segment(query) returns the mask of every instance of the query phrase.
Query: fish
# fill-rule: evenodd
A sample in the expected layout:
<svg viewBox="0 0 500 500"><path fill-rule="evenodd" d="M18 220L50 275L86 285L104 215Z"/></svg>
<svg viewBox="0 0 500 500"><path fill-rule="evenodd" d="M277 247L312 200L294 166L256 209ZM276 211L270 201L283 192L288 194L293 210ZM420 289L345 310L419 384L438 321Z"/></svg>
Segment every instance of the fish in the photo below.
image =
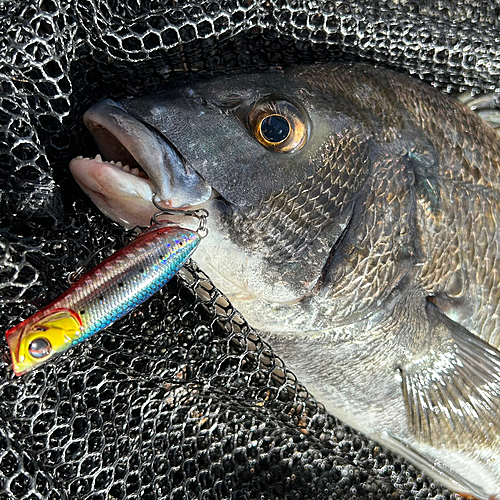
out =
<svg viewBox="0 0 500 500"><path fill-rule="evenodd" d="M466 105L409 76L368 64L340 62L218 77L164 89L161 93L118 101L106 99L93 105L83 117L103 157L73 159L69 166L76 181L104 214L128 228L145 222L154 210L150 198L163 207L209 210L210 232L196 252L196 261L308 389L333 415L404 457L451 490L483 499L500 498L500 146L497 132Z"/></svg>
<svg viewBox="0 0 500 500"><path fill-rule="evenodd" d="M82 277L59 297L47 306L6 332L6 337L12 359L13 371L18 377L36 368L107 327L130 312L158 291L179 271L199 245L201 236L197 231L169 224L165 222L159 222L143 232L132 242L112 255Z"/></svg>

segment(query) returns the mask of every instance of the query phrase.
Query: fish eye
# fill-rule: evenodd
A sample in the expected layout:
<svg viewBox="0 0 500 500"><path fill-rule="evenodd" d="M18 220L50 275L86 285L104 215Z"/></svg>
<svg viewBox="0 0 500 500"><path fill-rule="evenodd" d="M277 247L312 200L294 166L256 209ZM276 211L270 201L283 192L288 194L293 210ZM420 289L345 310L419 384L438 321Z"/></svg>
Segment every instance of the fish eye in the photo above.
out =
<svg viewBox="0 0 500 500"><path fill-rule="evenodd" d="M297 107L287 101L267 99L256 103L248 115L249 127L257 141L266 148L279 153L292 153L302 148L307 141L309 130L309 126L307 118Z"/></svg>
<svg viewBox="0 0 500 500"><path fill-rule="evenodd" d="M28 348L28 351L31 356L36 359L41 359L47 357L51 352L52 348L51 344L48 339L42 337L38 337L31 341Z"/></svg>

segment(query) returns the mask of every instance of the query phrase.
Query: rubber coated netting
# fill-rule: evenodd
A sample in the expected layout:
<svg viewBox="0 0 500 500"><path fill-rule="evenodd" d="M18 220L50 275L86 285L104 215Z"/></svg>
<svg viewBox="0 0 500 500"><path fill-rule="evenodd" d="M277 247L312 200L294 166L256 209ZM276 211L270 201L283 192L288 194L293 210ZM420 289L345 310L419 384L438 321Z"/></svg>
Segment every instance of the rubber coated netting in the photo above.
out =
<svg viewBox="0 0 500 500"><path fill-rule="evenodd" d="M98 152L80 117L91 104L104 97L120 98L152 92L168 83L174 76L252 70L345 58L367 60L415 74L446 91L495 89L500 75L499 2L487 1L425 1L391 0L350 2L309 0L213 0L185 2L170 0L0 0L0 58L1 266L0 270L2 350L6 353L0 363L0 499L218 499L443 498L451 495L410 465L338 422L316 403L194 264L134 313L40 369L17 379L10 369L3 332L58 296L68 286L66 277L97 249L102 249L92 265L126 243L129 235L97 211L69 175L68 162L75 155L90 156Z"/></svg>

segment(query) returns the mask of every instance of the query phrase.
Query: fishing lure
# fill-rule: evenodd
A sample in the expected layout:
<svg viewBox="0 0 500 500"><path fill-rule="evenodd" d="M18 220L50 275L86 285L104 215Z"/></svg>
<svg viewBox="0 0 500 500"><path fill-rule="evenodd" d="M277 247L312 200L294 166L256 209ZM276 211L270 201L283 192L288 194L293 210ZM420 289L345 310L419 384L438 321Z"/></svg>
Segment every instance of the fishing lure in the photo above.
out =
<svg viewBox="0 0 500 500"><path fill-rule="evenodd" d="M205 219L208 214L204 211L185 211L180 215L191 215L199 218L200 224L197 230L191 230L157 220L158 213L153 219L153 225L142 233L131 243L108 258L80 279L58 298L46 307L6 332L6 336L12 358L12 366L16 375L22 375L43 363L55 355L63 352L113 323L134 309L164 286L180 269L198 246L206 230ZM160 214L172 213L164 209Z"/></svg>

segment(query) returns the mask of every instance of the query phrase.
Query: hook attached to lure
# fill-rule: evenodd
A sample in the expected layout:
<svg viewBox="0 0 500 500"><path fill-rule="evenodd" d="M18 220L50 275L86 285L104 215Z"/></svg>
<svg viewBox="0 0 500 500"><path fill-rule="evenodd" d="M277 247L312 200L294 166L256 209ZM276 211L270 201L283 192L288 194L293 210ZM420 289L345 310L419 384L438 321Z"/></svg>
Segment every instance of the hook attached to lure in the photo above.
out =
<svg viewBox="0 0 500 500"><path fill-rule="evenodd" d="M185 216L197 218L199 222L196 230L200 236L202 238L206 237L208 233L207 220L210 213L205 209L186 210L182 209L165 208L159 205L156 200L156 195L153 195L152 200L151 200L155 207L159 210L151 219L150 225L168 222L159 219L160 216Z"/></svg>
<svg viewBox="0 0 500 500"><path fill-rule="evenodd" d="M120 319L158 291L179 271L195 250L207 232L206 220L209 214L206 210L180 211L165 210L154 203L161 210L153 217L151 227L142 232L133 242L115 253L82 277L57 299L46 307L5 333L11 354L13 370L17 375L21 375L44 363L55 355L61 353ZM167 215L183 215L197 218L199 222L197 230L187 229L169 221L163 221L158 218Z"/></svg>

